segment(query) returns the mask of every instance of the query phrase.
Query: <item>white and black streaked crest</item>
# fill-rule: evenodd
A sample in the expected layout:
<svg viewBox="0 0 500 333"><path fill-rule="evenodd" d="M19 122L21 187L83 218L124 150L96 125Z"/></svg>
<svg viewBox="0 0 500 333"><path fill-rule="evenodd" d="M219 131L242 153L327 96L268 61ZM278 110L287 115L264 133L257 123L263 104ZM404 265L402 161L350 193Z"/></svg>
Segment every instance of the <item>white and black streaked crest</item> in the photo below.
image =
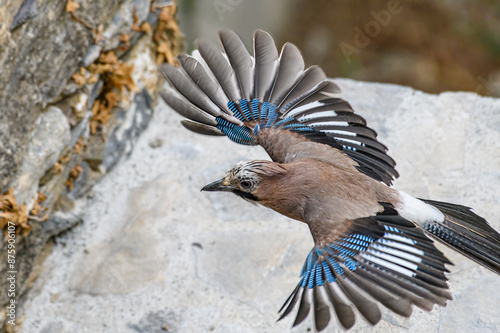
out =
<svg viewBox="0 0 500 333"><path fill-rule="evenodd" d="M238 163L228 172L228 176L238 183L243 191L250 193L257 187L260 182L260 177L253 168L254 161L243 161Z"/></svg>
<svg viewBox="0 0 500 333"><path fill-rule="evenodd" d="M273 38L266 32L259 30L254 31L254 57L250 55L235 32L223 30L219 34L223 48L221 49L205 41L198 41L196 55L200 59L182 54L178 59L182 68L165 65L161 69L176 91L161 92L164 100L175 110L188 119L181 122L188 129L201 134L210 135L223 135L240 144L249 145L257 145L264 128L275 128L298 134L313 142L325 144L342 151L356 162L359 171L377 180L390 185L398 175L395 169L395 161L386 154L387 148L377 141L377 133L367 126L363 118L355 114L350 104L338 97L340 90L337 85L327 79L322 70L315 65L304 70L304 61L298 49L292 44L286 43L278 54Z"/></svg>
<svg viewBox="0 0 500 333"><path fill-rule="evenodd" d="M246 161L238 162L232 170L233 172L238 173L251 173L260 175L265 176L273 176L284 173L285 169L280 166L265 160L254 160L250 161Z"/></svg>
<svg viewBox="0 0 500 333"><path fill-rule="evenodd" d="M228 176L233 179L240 184L242 190L246 191L250 193L260 184L262 177L266 176L270 177L285 173L285 169L271 162L262 160L254 160L252 161L243 161L239 162L228 172Z"/></svg>

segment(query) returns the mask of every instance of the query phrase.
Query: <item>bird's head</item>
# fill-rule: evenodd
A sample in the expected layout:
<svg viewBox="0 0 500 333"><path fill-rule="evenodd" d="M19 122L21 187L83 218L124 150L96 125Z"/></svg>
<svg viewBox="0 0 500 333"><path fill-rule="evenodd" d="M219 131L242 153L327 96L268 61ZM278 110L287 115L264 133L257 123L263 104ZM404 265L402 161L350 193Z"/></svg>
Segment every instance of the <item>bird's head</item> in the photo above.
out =
<svg viewBox="0 0 500 333"><path fill-rule="evenodd" d="M238 163L230 170L226 173L225 177L209 184L202 188L201 191L222 191L231 192L241 197L246 200L253 202L259 202L259 192L262 192L262 186L265 186L266 181L272 180L272 178L283 174L286 172L284 167L278 163L261 160L256 160L254 161L243 161Z"/></svg>

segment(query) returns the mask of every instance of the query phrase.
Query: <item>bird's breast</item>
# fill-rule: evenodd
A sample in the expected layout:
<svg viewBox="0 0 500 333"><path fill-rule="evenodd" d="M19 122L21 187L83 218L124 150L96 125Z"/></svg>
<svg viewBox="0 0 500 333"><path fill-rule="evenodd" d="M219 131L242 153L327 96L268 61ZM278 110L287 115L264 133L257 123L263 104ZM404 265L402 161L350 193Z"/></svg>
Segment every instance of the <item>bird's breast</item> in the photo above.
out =
<svg viewBox="0 0 500 333"><path fill-rule="evenodd" d="M393 191L388 187L360 173L337 168L325 162L312 159L307 159L283 165L288 172L277 177L270 177L261 183L257 195L260 203L288 217L307 223L334 223L374 215L382 209L378 201L385 201L386 190Z"/></svg>

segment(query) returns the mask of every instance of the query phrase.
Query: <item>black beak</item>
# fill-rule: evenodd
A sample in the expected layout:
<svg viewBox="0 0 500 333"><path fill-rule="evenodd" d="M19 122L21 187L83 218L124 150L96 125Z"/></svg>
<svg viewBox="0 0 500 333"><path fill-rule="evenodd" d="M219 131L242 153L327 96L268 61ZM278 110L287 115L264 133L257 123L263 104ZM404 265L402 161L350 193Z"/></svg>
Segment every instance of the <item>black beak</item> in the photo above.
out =
<svg viewBox="0 0 500 333"><path fill-rule="evenodd" d="M235 190L234 187L222 184L223 180L224 179L220 179L205 186L200 190L203 191L219 191L232 192Z"/></svg>

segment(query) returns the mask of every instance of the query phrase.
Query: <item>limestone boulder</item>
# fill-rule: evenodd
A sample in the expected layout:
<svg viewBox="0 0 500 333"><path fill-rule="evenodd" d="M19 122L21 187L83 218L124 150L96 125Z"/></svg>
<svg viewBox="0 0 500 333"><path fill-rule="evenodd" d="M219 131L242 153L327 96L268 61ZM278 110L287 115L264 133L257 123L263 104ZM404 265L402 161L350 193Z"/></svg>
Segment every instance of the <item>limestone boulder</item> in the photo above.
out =
<svg viewBox="0 0 500 333"><path fill-rule="evenodd" d="M222 176L236 161L267 158L262 148L239 146L224 138L205 137L191 133L180 126L180 117L160 101L155 108L150 125L139 139L128 160L118 163L114 170L93 189L92 195L82 200L83 213L78 226L56 238L53 250L41 267L40 277L34 283L22 305L22 332L284 332L289 332L293 319L276 322L278 310L298 282L300 269L313 244L307 226L262 207L254 206L228 193L200 193L200 187ZM431 95L402 86L337 79L344 96L379 134L379 140L389 147L389 154L397 161L400 176L394 187L419 197L470 205L500 231L500 172L500 100L478 96L472 93L446 93ZM449 282L454 299L445 308L435 307L430 313L415 308L411 318L404 319L384 309L382 319L372 332L499 332L500 318L495 310L500 302L500 277L446 248L440 247L455 265L450 267ZM353 332L365 332L371 326L359 316ZM310 318L292 332L308 332L314 329ZM334 319L329 328L333 331L341 329Z"/></svg>

